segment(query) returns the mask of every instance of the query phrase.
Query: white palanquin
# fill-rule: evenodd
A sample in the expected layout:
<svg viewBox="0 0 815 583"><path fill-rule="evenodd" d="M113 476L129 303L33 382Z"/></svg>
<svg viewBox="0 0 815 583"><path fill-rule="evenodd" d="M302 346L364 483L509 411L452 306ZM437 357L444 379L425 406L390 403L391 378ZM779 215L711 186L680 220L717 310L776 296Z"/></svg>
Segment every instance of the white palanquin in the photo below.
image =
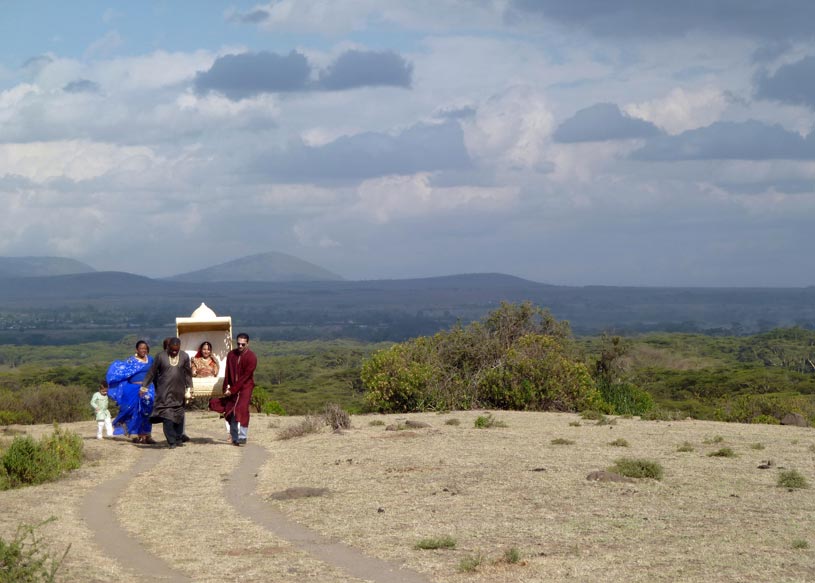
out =
<svg viewBox="0 0 815 583"><path fill-rule="evenodd" d="M204 302L188 317L176 317L176 334L181 341L181 349L188 353L191 359L195 356L201 343L208 341L212 346L212 356L218 360L220 366L218 377L193 378L193 397L221 396L227 354L232 348L232 327L231 316L218 316Z"/></svg>

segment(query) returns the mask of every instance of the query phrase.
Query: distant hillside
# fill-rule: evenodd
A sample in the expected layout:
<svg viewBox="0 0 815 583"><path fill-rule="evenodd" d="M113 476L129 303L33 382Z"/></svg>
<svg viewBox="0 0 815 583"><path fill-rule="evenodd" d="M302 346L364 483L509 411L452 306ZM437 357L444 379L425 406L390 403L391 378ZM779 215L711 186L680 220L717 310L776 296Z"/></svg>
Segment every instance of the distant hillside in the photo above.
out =
<svg viewBox="0 0 815 583"><path fill-rule="evenodd" d="M168 280L182 282L298 282L321 281L334 281L343 280L340 276L311 263L290 255L274 252L268 252L249 256L206 268L169 277Z"/></svg>
<svg viewBox="0 0 815 583"><path fill-rule="evenodd" d="M93 267L73 259L58 257L35 257L0 257L0 277L5 278L31 277L64 275L82 273L88 273L96 271Z"/></svg>

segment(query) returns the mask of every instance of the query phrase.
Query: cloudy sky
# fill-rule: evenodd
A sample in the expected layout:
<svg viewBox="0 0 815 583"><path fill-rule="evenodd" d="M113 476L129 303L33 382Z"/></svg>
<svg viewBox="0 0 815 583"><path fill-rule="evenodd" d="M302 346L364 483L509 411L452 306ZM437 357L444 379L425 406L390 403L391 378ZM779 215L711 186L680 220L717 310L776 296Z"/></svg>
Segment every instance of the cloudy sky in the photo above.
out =
<svg viewBox="0 0 815 583"><path fill-rule="evenodd" d="M0 256L53 255L77 258L97 267L161 277L268 250L293 254L352 279L394 278L499 271L553 284L740 286L801 286L815 284L812 250L815 239L815 4L809 0L295 0L226 3L191 0L124 2L11 0L1 3L0 43Z"/></svg>

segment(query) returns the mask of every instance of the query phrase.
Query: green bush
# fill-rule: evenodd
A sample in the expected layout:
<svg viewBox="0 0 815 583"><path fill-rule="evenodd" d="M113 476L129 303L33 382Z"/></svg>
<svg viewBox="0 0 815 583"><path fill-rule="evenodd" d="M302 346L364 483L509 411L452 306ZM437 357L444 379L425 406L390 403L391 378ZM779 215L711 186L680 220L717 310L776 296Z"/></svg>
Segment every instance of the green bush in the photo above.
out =
<svg viewBox="0 0 815 583"><path fill-rule="evenodd" d="M481 408L572 411L606 407L587 368L577 357L567 324L556 320L546 311L528 304L514 305L506 303L482 320L464 327L458 326L430 337L420 337L379 352L364 362L361 372L367 406L372 410L381 412L440 411Z"/></svg>
<svg viewBox="0 0 815 583"><path fill-rule="evenodd" d="M810 487L804 476L799 472L796 469L783 471L779 475L777 481L777 486L791 489L804 489Z"/></svg>
<svg viewBox="0 0 815 583"><path fill-rule="evenodd" d="M54 433L38 442L29 436L17 436L0 458L4 475L1 481L6 489L38 484L57 479L64 472L79 468L82 460L83 448L82 438L78 435L70 432L65 432L56 427Z"/></svg>
<svg viewBox="0 0 815 583"><path fill-rule="evenodd" d="M456 547L456 542L454 538L448 535L422 539L415 544L416 549L424 550L447 549L452 549Z"/></svg>
<svg viewBox="0 0 815 583"><path fill-rule="evenodd" d="M56 575L65 557L70 549L70 545L59 559L54 558L44 549L40 539L36 535L36 529L46 523L42 523L34 526L25 524L18 526L15 536L9 541L0 538L0 583L51 582L56 581ZM47 523L55 519L51 518Z"/></svg>
<svg viewBox="0 0 815 583"><path fill-rule="evenodd" d="M482 416L478 416L474 422L474 427L481 429L485 428L502 427L507 427L507 424L503 421L497 419L490 413L485 414L487 415Z"/></svg>
<svg viewBox="0 0 815 583"><path fill-rule="evenodd" d="M25 389L20 396L21 403L25 411L29 413L33 423L75 422L90 418L92 411L89 404L91 394L86 388L74 385L68 386L47 383L42 385Z"/></svg>
<svg viewBox="0 0 815 583"><path fill-rule="evenodd" d="M611 412L620 415L643 415L654 407L654 401L652 396L646 391L628 382L611 383L605 382L599 382L598 387L603 400L611 406L612 410Z"/></svg>
<svg viewBox="0 0 815 583"><path fill-rule="evenodd" d="M708 457L728 457L726 458L736 457L736 454L732 448L728 447L723 447L716 451L707 454Z"/></svg>
<svg viewBox="0 0 815 583"><path fill-rule="evenodd" d="M780 420L772 415L761 414L751 419L750 423L757 424L761 424L780 425Z"/></svg>
<svg viewBox="0 0 815 583"><path fill-rule="evenodd" d="M649 460L637 458L620 458L615 461L613 466L608 470L623 476L634 478L649 478L657 480L661 480L664 472L662 466L657 462Z"/></svg>

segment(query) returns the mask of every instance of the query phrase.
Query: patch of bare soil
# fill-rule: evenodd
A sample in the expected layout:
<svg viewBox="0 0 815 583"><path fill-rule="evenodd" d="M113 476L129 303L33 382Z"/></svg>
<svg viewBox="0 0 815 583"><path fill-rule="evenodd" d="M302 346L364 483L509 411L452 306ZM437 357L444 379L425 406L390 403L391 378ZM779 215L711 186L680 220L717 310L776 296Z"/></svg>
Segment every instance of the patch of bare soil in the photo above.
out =
<svg viewBox="0 0 815 583"><path fill-rule="evenodd" d="M437 582L592 581L688 581L747 582L815 580L815 536L810 525L815 512L813 489L791 491L775 486L779 471L796 468L815 486L815 431L809 428L688 421L661 423L619 418L614 426L571 426L577 415L548 413L494 412L506 428L476 429L473 422L481 412L459 412L447 415L380 416L387 424L407 419L431 425L407 439L382 439L407 434L369 425L370 417L353 417L353 428L340 434L329 431L278 441L276 432L301 419L253 417L249 444L264 449L265 461L238 485L234 481L252 449L231 447L224 439L223 422L208 414L190 414L186 427L194 442L174 450L152 447L148 453L121 439L96 442L94 421L64 426L83 435L91 461L59 482L0 493L0 537L9 538L20 522L35 523L56 515L57 521L42 526L41 537L56 555L72 545L60 575L63 582L137 581L129 568L106 553L83 516L83 499L102 483L137 468L141 454L156 455L155 465L127 480L113 506L96 508L148 553L191 581L358 581L330 560L260 519L237 508L248 486L260 514L267 509L332 541L339 541L369 556L406 566ZM666 473L661 481L637 480L632 483L586 480L589 473L607 469L618 457L638 457L660 462ZM455 549L417 550L420 539L453 536ZM271 499L276 492L321 487L331 495ZM482 558L475 572L459 572L463 559ZM723 445L735 450L736 458L707 457ZM521 560L514 563L501 559L510 548L518 550ZM51 432L50 426L16 428L37 434ZM624 437L630 447L610 447L608 441ZM556 438L573 440L575 445L551 446ZM687 440L695 451L676 451ZM808 548L794 548L793 541L808 541ZM444 423L453 416L462 422L457 426ZM758 469L770 458L773 466Z"/></svg>

